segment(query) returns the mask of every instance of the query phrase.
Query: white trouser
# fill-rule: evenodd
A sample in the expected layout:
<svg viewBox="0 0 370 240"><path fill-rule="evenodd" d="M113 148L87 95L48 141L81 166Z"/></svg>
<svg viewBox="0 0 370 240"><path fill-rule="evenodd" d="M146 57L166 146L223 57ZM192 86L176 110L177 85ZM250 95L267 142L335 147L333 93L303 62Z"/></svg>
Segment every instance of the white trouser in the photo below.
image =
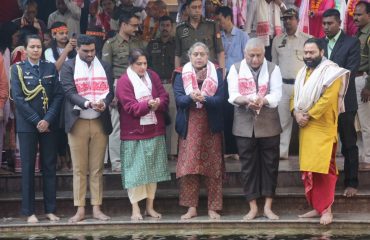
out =
<svg viewBox="0 0 370 240"><path fill-rule="evenodd" d="M358 108L358 118L361 129L361 131L358 137L358 141L357 144L359 147L360 157L360 161L362 158L362 162L370 163L370 102L365 103L361 101L361 92L365 85L366 81L366 77L364 76L355 77Z"/></svg>
<svg viewBox="0 0 370 240"><path fill-rule="evenodd" d="M293 94L294 90L294 85L292 84L287 84L283 83L282 88L282 96L278 106L278 110L281 124L283 130L280 136L280 158L288 158L289 154L289 146L291 138L292 127L293 123L293 119L291 115L290 108L290 100Z"/></svg>

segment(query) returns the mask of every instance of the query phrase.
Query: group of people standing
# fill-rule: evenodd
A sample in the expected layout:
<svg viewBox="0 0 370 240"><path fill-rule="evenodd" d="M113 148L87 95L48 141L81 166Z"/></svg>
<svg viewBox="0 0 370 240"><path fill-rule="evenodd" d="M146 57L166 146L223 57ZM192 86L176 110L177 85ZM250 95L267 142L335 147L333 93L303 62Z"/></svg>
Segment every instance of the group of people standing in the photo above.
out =
<svg viewBox="0 0 370 240"><path fill-rule="evenodd" d="M358 28L357 39L346 35L341 28L340 11L328 8L323 14L322 24L326 37L314 38L298 30L299 14L296 9L286 9L283 3L266 2L280 5L273 11L279 11L286 32L272 39L261 36L251 38L233 23L233 10L225 5L217 8L213 20L202 18L202 0L186 0L188 20L178 24L173 38L173 20L168 16L159 17L158 37L146 43L136 36L142 18L133 12L127 12L119 17L117 34L107 40L99 51L96 32L68 37L70 33L66 23L56 22L50 27L55 47L44 51L46 61L42 59L42 38L37 34L26 35L24 46L24 58L11 66L10 84L12 98L15 104L17 133L22 164L22 212L30 223L38 222L34 207L34 174L36 154L40 153L46 217L54 222L60 219L56 216L56 172L57 144L61 127L67 135L73 167L73 195L76 214L68 220L72 223L85 219L86 191L89 184L94 218L107 221L110 217L102 212L104 160L108 146L112 169L121 171L123 188L127 189L132 208L131 220L143 220L143 215L138 203L146 198L145 213L154 218L162 217L153 207L158 182L171 180L167 162L168 154L177 154L176 176L179 180L179 204L189 209L180 219L189 219L197 216L198 201L201 181L206 183L208 198L208 214L211 219L219 219L222 206L222 184L225 171L224 147L233 142L230 153L237 153L241 163L241 179L245 196L251 210L242 218L249 221L258 215L257 198L265 198L263 213L268 219L275 220L280 218L271 210L277 184L279 159L288 157L290 135L294 117L299 127L299 161L307 199L313 210L299 217L321 217L320 224L330 224L334 218L331 211L338 171L335 162L338 129L345 159L345 195L351 197L357 193L359 152L356 143L355 115L357 111L363 137L363 155L366 162L368 147L369 86L369 49L370 3L359 0L354 11L354 21ZM5 92L0 99L7 99L9 93ZM5 84L3 89L7 89L7 81L0 81Z"/></svg>

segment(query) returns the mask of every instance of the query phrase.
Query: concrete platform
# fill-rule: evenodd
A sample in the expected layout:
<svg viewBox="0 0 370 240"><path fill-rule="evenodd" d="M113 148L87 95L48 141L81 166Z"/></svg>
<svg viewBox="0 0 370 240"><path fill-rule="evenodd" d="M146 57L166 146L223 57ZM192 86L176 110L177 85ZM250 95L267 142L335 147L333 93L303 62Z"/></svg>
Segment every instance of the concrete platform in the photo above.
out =
<svg viewBox="0 0 370 240"><path fill-rule="evenodd" d="M51 237L56 234L60 236L66 234L74 236L87 235L91 236L98 235L131 235L135 236L156 234L154 235L178 235L207 234L231 235L238 234L285 234L289 235L306 234L338 234L342 233L359 235L362 234L369 234L370 220L368 214L359 213L355 214L334 214L334 220L332 224L328 226L323 226L319 224L319 219L300 219L296 215L288 214L284 214L280 215L280 220L273 221L269 220L264 217L259 217L254 220L248 221L242 221L243 214L223 216L220 221L209 220L207 216L203 215L190 220L180 220L180 215L164 215L162 219L158 219L146 218L142 221L131 221L129 215L117 216L108 221L100 221L92 219L87 219L76 224L69 224L67 218L63 218L58 222L52 223L43 218L38 224L29 224L25 223L25 219L19 218L4 219L0 226L1 237L12 236L38 236L36 237L46 236Z"/></svg>
<svg viewBox="0 0 370 240"><path fill-rule="evenodd" d="M297 214L309 210L304 194L303 188L296 187L296 188L289 187L285 188L278 188L274 200L273 209L278 213L288 213ZM359 194L353 198L349 198L342 196L342 190L338 188L333 208L335 211L343 213L361 213L365 212L369 213L370 220L370 190L366 189L360 189ZM120 190L118 191L104 191L103 202L103 210L108 214L112 216L129 215L131 211L131 205L127 196L127 191ZM178 190L159 189L156 194L155 206L157 210L166 214L178 214L187 210L179 205ZM248 205L240 188L226 188L223 192L223 209L222 213L225 215L231 215L241 211L248 211ZM20 212L21 198L20 193L4 195L0 197L0 212L2 217L20 217ZM64 214L71 217L75 211L73 204L73 196L71 191L59 191L57 194L57 214ZM38 192L36 195L35 209L37 214L43 213L43 201L42 194ZM207 209L207 197L204 189L200 192L199 205L199 209ZM87 196L87 205L89 205L89 196ZM263 200L258 203L263 207ZM87 207L88 212L91 208Z"/></svg>

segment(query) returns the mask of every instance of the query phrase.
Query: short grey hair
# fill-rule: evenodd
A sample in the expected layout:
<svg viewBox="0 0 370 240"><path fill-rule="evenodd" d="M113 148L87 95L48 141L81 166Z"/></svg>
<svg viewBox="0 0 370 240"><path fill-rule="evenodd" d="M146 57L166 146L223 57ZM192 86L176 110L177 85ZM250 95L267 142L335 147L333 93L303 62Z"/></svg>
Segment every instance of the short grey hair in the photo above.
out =
<svg viewBox="0 0 370 240"><path fill-rule="evenodd" d="M263 50L264 53L265 51L265 45L263 41L261 39L257 38L252 38L248 40L244 49L244 53L247 53L248 50L255 48L259 48Z"/></svg>
<svg viewBox="0 0 370 240"><path fill-rule="evenodd" d="M189 48L188 53L188 57L190 58L196 47L202 47L205 51L207 54L208 56L209 54L209 48L202 42L197 42L195 43Z"/></svg>

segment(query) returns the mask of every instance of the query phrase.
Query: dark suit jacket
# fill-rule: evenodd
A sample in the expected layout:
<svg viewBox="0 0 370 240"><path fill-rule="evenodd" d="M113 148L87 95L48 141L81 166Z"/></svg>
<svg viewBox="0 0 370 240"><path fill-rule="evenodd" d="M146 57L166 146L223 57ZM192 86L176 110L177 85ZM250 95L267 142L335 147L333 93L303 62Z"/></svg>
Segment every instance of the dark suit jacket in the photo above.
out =
<svg viewBox="0 0 370 240"><path fill-rule="evenodd" d="M65 62L62 67L60 74L60 80L62 84L65 93L64 110L64 127L66 133L70 132L75 122L79 118L79 114L73 110L74 105L78 106L82 109L86 109L84 103L88 100L78 94L74 81L75 57ZM112 131L112 127L110 115L109 110L109 105L114 97L113 82L113 77L111 68L109 64L100 60L101 63L105 71L108 81L110 90L104 101L107 108L101 114L99 118L102 122L104 131L108 136Z"/></svg>
<svg viewBox="0 0 370 240"><path fill-rule="evenodd" d="M341 67L350 70L351 74L347 91L345 98L345 111L356 111L358 107L356 95L355 80L356 74L358 70L360 63L361 56L360 55L360 43L358 39L347 35L342 31L332 51L331 55L329 59L336 63ZM322 38L325 48L325 56L328 57L327 46L327 40L324 38Z"/></svg>
<svg viewBox="0 0 370 240"><path fill-rule="evenodd" d="M16 109L16 124L17 132L38 132L37 127L38 122L45 119L49 124L49 129L53 131L57 130L59 125L58 120L63 100L63 91L58 78L58 74L54 64L46 61L40 60L39 65L39 73L34 69L28 60L12 65L11 70L11 84L12 96L14 100ZM33 90L39 86L39 80L45 89L48 100L48 107L46 112L44 112L43 105L44 97L41 91L31 100L26 100L26 97L22 89L18 73L17 65L21 67L22 71L23 79L25 85L28 90Z"/></svg>

